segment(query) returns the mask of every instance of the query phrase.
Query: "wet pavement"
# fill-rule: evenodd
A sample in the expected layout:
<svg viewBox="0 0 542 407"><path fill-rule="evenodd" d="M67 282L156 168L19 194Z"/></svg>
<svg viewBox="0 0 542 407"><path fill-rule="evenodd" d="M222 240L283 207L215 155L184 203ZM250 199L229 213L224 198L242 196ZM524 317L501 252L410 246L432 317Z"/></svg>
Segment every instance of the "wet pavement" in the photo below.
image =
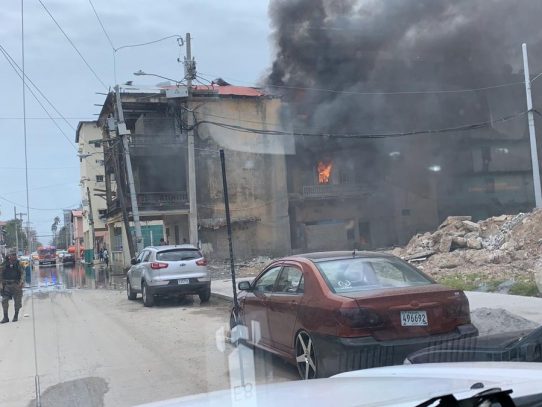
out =
<svg viewBox="0 0 542 407"><path fill-rule="evenodd" d="M91 265L78 263L71 265L66 265L62 264L41 266L34 264L31 274L31 282L32 288L40 290L49 289L106 289L121 290L125 288L125 275L112 274L110 269L103 264L99 264Z"/></svg>

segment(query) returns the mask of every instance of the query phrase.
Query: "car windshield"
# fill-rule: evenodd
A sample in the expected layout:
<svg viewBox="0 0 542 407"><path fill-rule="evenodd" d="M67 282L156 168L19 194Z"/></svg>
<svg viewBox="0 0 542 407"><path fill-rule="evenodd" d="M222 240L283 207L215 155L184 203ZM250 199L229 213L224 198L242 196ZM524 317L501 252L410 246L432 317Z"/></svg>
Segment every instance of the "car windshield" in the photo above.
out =
<svg viewBox="0 0 542 407"><path fill-rule="evenodd" d="M201 253L196 249L172 249L174 250L161 251L156 253L156 261L177 261L190 260L197 259L203 257Z"/></svg>
<svg viewBox="0 0 542 407"><path fill-rule="evenodd" d="M370 290L392 288L409 287L432 284L432 281L411 266L402 262L385 258L352 258L348 259L343 259L317 262L316 264L331 290L337 293Z"/></svg>
<svg viewBox="0 0 542 407"><path fill-rule="evenodd" d="M542 372L542 282L542 0L0 0L0 303L0 407L80 405L126 407L221 390L231 392L209 404L266 407L263 391L283 381L272 404L370 405L421 404L438 390L469 395L492 388L509 389L508 383L485 382L474 366L464 365L457 388L399 379L397 375L418 371L411 354L445 344L439 362L456 363L459 352L464 362L524 362ZM370 380L326 381L334 375L349 372L355 375L387 374ZM424 370L451 373L448 363ZM311 379L324 379L321 384L301 384ZM503 376L535 378L523 373ZM336 398L326 384L340 392Z"/></svg>

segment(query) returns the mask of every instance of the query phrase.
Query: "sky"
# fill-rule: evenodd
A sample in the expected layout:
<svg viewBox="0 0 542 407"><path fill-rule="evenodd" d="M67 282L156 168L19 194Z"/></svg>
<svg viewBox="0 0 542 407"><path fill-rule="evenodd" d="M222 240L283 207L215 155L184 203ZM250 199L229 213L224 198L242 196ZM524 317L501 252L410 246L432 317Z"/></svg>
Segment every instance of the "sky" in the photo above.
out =
<svg viewBox="0 0 542 407"><path fill-rule="evenodd" d="M106 96L100 94L115 85L113 50L94 13L89 0L24 0L24 20L25 70L27 76L54 106L60 115L35 91L37 95L55 121L51 120L30 92L26 92L28 178L30 211L26 207L22 81L0 52L0 72L2 96L0 103L0 142L2 158L0 164L0 220L13 219L15 204L18 212L29 212L31 225L38 233L38 240L44 243L51 239L51 225L55 216L62 218L62 209L78 207L80 203L79 164L75 143L75 130L79 121L95 119ZM212 79L220 76L234 84L255 85L268 71L273 56L267 0L251 0L219 1L213 0L91 0L115 48L152 41L168 36L190 32L192 37L192 52L200 75ZM147 46L122 49L115 53L117 83L133 80L135 85L153 85L162 80L150 77L137 77L132 74L139 70L176 79L183 77L183 68L176 59L185 52L173 38ZM18 65L22 67L21 1L4 0L0 12L0 44ZM67 40L40 2L46 7L97 75L95 76Z"/></svg>

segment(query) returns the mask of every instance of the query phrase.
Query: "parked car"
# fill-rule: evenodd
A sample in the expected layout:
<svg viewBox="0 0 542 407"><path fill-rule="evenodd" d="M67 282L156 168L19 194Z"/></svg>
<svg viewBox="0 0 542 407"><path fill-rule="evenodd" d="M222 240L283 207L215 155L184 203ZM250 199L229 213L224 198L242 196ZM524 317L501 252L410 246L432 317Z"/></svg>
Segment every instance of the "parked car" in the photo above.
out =
<svg viewBox="0 0 542 407"><path fill-rule="evenodd" d="M316 381L287 381L255 385L247 379L245 384L231 389L193 395L141 405L140 407L215 407L245 405L252 405L260 407L296 407L305 405L314 406L333 406L350 407L369 406L392 407L433 406L528 406L533 407L542 405L542 393L540 384L542 380L542 366L534 363L485 362L470 363L430 364L393 366L355 371Z"/></svg>
<svg viewBox="0 0 542 407"><path fill-rule="evenodd" d="M293 256L274 261L261 272L252 283L244 280L237 285L242 292L239 297L239 310L232 309L230 321L232 328L239 323L247 327L247 340L250 344L273 353L297 365L301 378L308 379L328 376L345 371L398 364L402 364L406 356L417 350L446 341L475 336L479 333L471 323L468 299L462 291L442 286L413 266L394 256L380 253L362 252L323 252Z"/></svg>
<svg viewBox="0 0 542 407"><path fill-rule="evenodd" d="M75 255L72 253L64 252L60 260L62 264L66 265L75 264Z"/></svg>
<svg viewBox="0 0 542 407"><path fill-rule="evenodd" d="M408 356L404 363L409 364L454 362L487 361L542 362L542 327L534 329L501 333L452 341L420 350Z"/></svg>
<svg viewBox="0 0 542 407"><path fill-rule="evenodd" d="M149 307L153 306L155 297L163 295L171 296L198 295L202 303L209 301L211 293L211 281L207 266L207 261L196 246L185 244L186 245L170 246L146 247L133 261L127 275L127 295L129 300L135 300L138 292L142 294L144 306Z"/></svg>

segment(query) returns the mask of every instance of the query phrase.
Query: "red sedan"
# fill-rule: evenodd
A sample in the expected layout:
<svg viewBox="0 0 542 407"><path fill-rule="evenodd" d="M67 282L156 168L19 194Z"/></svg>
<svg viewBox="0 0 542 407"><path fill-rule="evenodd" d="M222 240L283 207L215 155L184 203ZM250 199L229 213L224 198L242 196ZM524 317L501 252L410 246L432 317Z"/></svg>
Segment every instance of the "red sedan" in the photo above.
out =
<svg viewBox="0 0 542 407"><path fill-rule="evenodd" d="M360 252L321 252L287 257L270 263L251 283L247 281L240 282L239 311L232 310L232 325L240 324L247 327L247 339L250 344L271 352L297 365L301 377L305 379L324 377L341 372L372 367L402 364L408 354L420 349L449 341L478 335L478 330L471 324L468 300L463 292L442 286L420 271L397 257L380 253Z"/></svg>

